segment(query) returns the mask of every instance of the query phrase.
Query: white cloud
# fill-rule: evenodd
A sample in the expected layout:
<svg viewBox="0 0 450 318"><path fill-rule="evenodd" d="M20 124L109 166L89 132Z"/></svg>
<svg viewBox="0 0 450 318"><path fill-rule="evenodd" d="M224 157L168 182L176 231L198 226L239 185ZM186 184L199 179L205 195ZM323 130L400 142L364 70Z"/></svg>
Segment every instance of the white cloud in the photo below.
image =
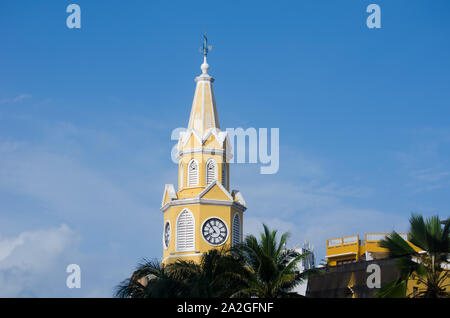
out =
<svg viewBox="0 0 450 318"><path fill-rule="evenodd" d="M0 143L0 196L11 200L10 206L0 205L0 231L8 230L9 237L0 239L0 264L10 264L0 268L0 285L4 287L0 295L74 296L73 292L65 288L65 266L73 261L74 254L84 262L81 296L111 296L113 286L128 275L140 257L159 257L161 252L160 239L162 216L158 208L163 184L176 180L176 167L170 163L170 149L172 145L168 140L166 148L160 146L160 133L148 133L146 122L132 129L132 137L93 129L85 129L69 123L45 123L43 139L32 143L11 141ZM325 239L341 236L406 229L408 220L398 212L380 211L370 205L377 201L372 190L350 176L351 182L335 181L328 172L327 162L290 149L282 153L280 172L273 176L261 175L257 165L232 166L231 182L242 191L249 207L245 214L245 234L262 232L262 222L281 232L291 232L290 245L298 245L309 239L316 248L318 261L325 256ZM66 247L77 241L63 228L38 231L24 229L47 228L56 222L70 224L83 238L80 248L84 257L75 249L69 253ZM143 146L140 142L130 145L136 135L148 144ZM42 260L38 264L28 265L32 259ZM9 224L20 231L11 232ZM35 247L34 243L39 241L40 245ZM30 211L32 205L37 211ZM131 131L128 126L123 131ZM28 204L20 205L29 199ZM163 168L166 161L168 169Z"/></svg>
<svg viewBox="0 0 450 318"><path fill-rule="evenodd" d="M23 232L15 237L0 237L0 297L31 297L38 296L43 297L47 296L51 297L55 297L64 292L66 275L65 270L67 265L75 261L80 261L80 257L77 252L77 248L79 243L79 236L65 224L64 224L59 227L41 230Z"/></svg>
<svg viewBox="0 0 450 318"><path fill-rule="evenodd" d="M0 104L13 103L18 103L23 101L24 100L28 99L32 97L32 95L24 93L12 98L4 98L0 99Z"/></svg>
<svg viewBox="0 0 450 318"><path fill-rule="evenodd" d="M406 177L406 186L411 189L414 195L421 192L428 192L450 186L450 163L448 160L448 153L450 138L450 131L445 129L425 128L412 133L416 138L413 144L408 149L401 151L394 152L394 157L401 165Z"/></svg>
<svg viewBox="0 0 450 318"><path fill-rule="evenodd" d="M30 94L22 94L12 99L12 101L16 103L17 102L19 102L32 97Z"/></svg>
<svg viewBox="0 0 450 318"><path fill-rule="evenodd" d="M129 275L137 262L143 257L160 257L160 240L153 239L162 229L162 216L159 207L164 182L160 179L162 171L152 170L146 177L141 171L137 173L122 165L117 170L87 161L92 157L105 155L99 147L87 147L97 153L86 155L86 145L79 139L90 139L101 144L94 131L87 131L71 125L58 125L54 128L63 136L60 140L53 139L49 144L49 139L36 143L9 141L0 141L0 221L0 234L9 236L0 240L0 297L30 296L85 297L111 297L114 286ZM78 262L73 258L80 260L83 274L81 290L70 290L65 287L65 265ZM64 227L57 231L45 230L35 232L36 228L47 228L61 223L70 224L82 238L79 248L66 250L70 236ZM71 148L66 151L59 146L73 137L80 144L79 151L74 156ZM112 162L106 155L105 164ZM34 258L38 264L31 263ZM40 244L38 249L33 244Z"/></svg>

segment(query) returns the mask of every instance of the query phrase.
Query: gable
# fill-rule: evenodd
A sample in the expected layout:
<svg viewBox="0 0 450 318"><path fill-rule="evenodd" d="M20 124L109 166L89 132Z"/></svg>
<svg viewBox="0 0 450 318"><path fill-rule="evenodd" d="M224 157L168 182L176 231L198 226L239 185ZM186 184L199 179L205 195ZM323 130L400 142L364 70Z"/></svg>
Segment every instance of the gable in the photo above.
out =
<svg viewBox="0 0 450 318"><path fill-rule="evenodd" d="M218 200L234 201L233 200L231 196L225 188L216 180L206 188L203 192L199 194L199 197L203 199Z"/></svg>
<svg viewBox="0 0 450 318"><path fill-rule="evenodd" d="M206 140L204 142L203 146L209 148L216 148L223 149L223 142L222 140L222 145L218 139L217 139L215 134L210 134Z"/></svg>
<svg viewBox="0 0 450 318"><path fill-rule="evenodd" d="M201 140L196 133L193 133L192 131L182 139L181 138L181 142L179 146L179 149L200 148L202 146L202 142Z"/></svg>

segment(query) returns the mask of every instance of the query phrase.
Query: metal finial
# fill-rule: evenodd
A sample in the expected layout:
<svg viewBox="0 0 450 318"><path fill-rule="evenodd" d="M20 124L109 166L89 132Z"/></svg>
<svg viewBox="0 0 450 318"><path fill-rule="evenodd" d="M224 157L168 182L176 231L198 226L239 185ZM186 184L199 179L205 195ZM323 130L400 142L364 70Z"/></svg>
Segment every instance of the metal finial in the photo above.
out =
<svg viewBox="0 0 450 318"><path fill-rule="evenodd" d="M208 55L209 51L213 50L211 45L208 45L208 41L206 31L205 34L203 36L204 39L203 44L201 48L201 50L205 58Z"/></svg>

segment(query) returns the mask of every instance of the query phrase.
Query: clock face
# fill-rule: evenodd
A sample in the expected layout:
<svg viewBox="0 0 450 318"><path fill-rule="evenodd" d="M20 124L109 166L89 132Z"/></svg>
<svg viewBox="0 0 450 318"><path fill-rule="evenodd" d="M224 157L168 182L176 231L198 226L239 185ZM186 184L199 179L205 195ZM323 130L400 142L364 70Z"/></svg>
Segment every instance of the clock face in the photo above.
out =
<svg viewBox="0 0 450 318"><path fill-rule="evenodd" d="M226 224L219 218L214 217L206 220L203 224L202 229L202 233L203 237L209 244L217 246L222 244L226 241L228 234L228 230Z"/></svg>
<svg viewBox="0 0 450 318"><path fill-rule="evenodd" d="M167 249L169 245L171 236L171 232L170 223L168 222L167 221L164 228L163 239L164 247Z"/></svg>

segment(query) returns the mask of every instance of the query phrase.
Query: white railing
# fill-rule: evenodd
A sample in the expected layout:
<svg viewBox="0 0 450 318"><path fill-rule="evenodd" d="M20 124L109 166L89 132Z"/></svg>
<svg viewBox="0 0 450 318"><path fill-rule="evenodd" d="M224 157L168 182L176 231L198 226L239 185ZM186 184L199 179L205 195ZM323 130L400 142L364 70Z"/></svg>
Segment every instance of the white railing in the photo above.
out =
<svg viewBox="0 0 450 318"><path fill-rule="evenodd" d="M384 240L388 235L389 237L390 233L369 233L371 234L366 234L366 241L379 241ZM401 233L398 235L404 239L404 240L408 240L408 234L402 233Z"/></svg>
<svg viewBox="0 0 450 318"><path fill-rule="evenodd" d="M399 234L399 236L401 236L404 240L408 240L408 235L406 234Z"/></svg>
<svg viewBox="0 0 450 318"><path fill-rule="evenodd" d="M349 237L344 237L343 240L343 244L357 243L358 241L358 236L351 236Z"/></svg>
<svg viewBox="0 0 450 318"><path fill-rule="evenodd" d="M385 238L387 234L367 234L366 237L366 241L380 241L384 239L385 239Z"/></svg>
<svg viewBox="0 0 450 318"><path fill-rule="evenodd" d="M339 239L334 239L328 240L328 245L329 247L333 246L337 246L342 244L342 242L341 238L337 238Z"/></svg>

